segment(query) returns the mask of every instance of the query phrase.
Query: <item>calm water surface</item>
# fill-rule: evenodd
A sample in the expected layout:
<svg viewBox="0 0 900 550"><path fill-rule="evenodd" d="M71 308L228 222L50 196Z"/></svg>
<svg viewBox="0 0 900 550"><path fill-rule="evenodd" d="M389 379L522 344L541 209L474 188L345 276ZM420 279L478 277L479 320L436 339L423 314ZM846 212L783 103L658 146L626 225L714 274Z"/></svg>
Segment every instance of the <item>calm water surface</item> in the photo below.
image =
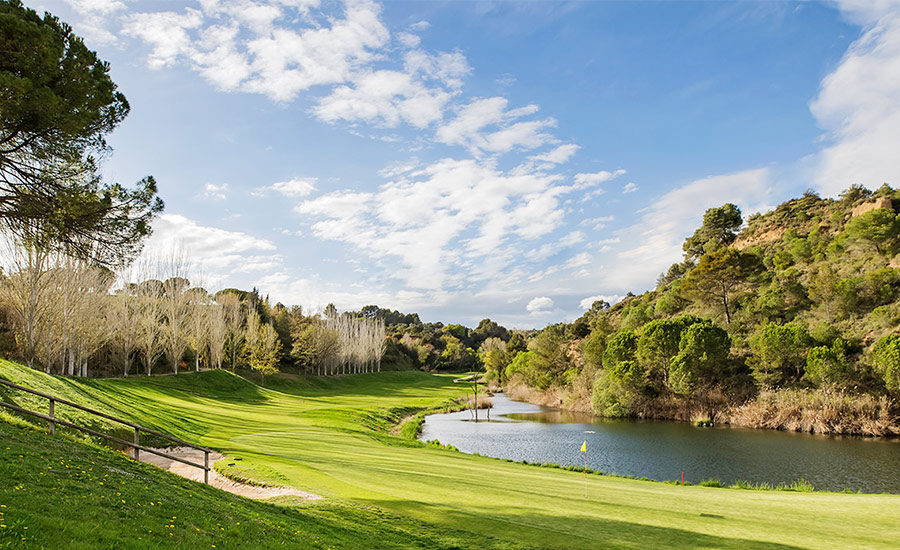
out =
<svg viewBox="0 0 900 550"><path fill-rule="evenodd" d="M484 421L486 410L479 411L479 423L472 422L469 411L427 416L420 439L450 444L465 452L532 462L554 462L562 465L583 464L580 446L587 439L588 466L605 472L664 480L679 479L683 470L686 482L698 483L703 479L716 478L726 483L740 480L769 484L789 483L802 478L813 484L817 489L838 491L848 489L875 492L900 493L900 439L825 436L768 430L755 430L729 427L699 428L688 423L605 420L582 414L549 409L510 400L502 394L494 394L490 422Z"/></svg>

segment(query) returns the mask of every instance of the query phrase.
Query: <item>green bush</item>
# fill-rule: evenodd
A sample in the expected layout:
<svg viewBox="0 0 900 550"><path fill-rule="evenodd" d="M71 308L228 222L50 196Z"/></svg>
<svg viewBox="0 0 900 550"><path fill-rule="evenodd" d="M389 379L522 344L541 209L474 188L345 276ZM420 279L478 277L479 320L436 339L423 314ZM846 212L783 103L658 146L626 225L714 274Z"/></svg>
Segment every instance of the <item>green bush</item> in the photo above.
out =
<svg viewBox="0 0 900 550"><path fill-rule="evenodd" d="M807 356L805 379L819 386L849 386L854 380L854 371L846 356L846 343L837 337L831 347L820 346L810 349Z"/></svg>
<svg viewBox="0 0 900 550"><path fill-rule="evenodd" d="M900 335L896 334L892 334L884 337L877 342L873 349L873 355L874 363L887 388L894 390L900 390Z"/></svg>

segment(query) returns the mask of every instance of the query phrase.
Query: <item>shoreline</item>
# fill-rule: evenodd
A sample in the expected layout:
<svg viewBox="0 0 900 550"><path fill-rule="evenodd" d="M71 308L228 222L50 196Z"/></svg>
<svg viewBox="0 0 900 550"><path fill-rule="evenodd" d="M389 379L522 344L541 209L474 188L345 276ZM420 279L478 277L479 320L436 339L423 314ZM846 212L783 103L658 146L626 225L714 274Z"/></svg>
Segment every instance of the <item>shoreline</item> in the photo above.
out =
<svg viewBox="0 0 900 550"><path fill-rule="evenodd" d="M799 390L764 391L754 398L739 404L722 404L711 423L751 429L785 431L834 436L849 436L893 439L900 437L900 417L890 414L896 407L887 396L876 399L869 396L848 396L843 394L819 395ZM588 414L596 418L607 418L595 413L589 399L573 397L562 388L552 387L543 391L521 384L508 385L500 389L513 400L575 413ZM630 420L657 420L694 423L711 419L699 411L707 408L696 404L671 400L646 400L643 413L621 417ZM808 407L810 400L820 407Z"/></svg>

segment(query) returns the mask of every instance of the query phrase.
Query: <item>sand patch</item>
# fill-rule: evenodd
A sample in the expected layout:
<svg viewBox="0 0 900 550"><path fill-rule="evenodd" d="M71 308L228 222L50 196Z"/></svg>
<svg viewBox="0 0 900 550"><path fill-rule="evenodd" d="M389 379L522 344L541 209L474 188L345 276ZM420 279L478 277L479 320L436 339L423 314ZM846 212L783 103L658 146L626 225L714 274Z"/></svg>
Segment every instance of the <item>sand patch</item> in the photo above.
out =
<svg viewBox="0 0 900 550"><path fill-rule="evenodd" d="M284 487L263 487L237 482L223 476L214 470L209 471L209 485L250 499L261 500L284 496L294 496L309 500L321 499L320 496L294 488ZM203 482L203 470L183 463L142 451L139 457L142 462L153 464L163 469L189 479ZM202 465L205 457L203 451L187 447L159 449L163 452ZM210 468L218 461L226 458L223 454L212 452L209 457Z"/></svg>

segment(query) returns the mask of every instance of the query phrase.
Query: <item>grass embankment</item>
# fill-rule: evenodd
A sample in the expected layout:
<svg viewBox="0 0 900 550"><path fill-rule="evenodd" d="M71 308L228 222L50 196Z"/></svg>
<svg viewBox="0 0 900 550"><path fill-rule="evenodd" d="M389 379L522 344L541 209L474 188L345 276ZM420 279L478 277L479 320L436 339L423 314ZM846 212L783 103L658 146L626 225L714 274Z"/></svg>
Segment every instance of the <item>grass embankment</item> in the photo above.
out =
<svg viewBox="0 0 900 550"><path fill-rule="evenodd" d="M466 390L452 384L451 378L408 372L308 380L287 376L267 380L265 389L223 371L161 378L93 381L46 381L69 385L79 393L137 421L240 457L245 468L253 468L262 481L285 483L326 497L284 514L305 513L312 522L332 518L343 532L360 533L371 518L391 517L373 524L367 544L347 535L341 541L325 541L340 547L375 548L441 546L399 538L404 524L426 534L454 533L460 547L589 548L895 548L899 496L747 491L696 486L685 487L602 476L587 476L589 498L583 498L583 475L553 468L541 468L441 450L396 436L387 431L390 421L461 395ZM66 510L76 506L68 500L55 507L51 486L16 503L26 522L43 514L51 521L69 523ZM150 528L151 520L138 517L119 521L118 535ZM171 516L182 517L194 504L187 500L172 504ZM0 377L20 376L23 368L2 364ZM18 499L13 488L1 485L0 500ZM92 545L90 537L78 547L109 548L110 543ZM0 447L0 464L16 457ZM254 538L247 538L244 547L264 546ZM41 373L28 372L37 388ZM146 485L169 495L167 486Z"/></svg>

